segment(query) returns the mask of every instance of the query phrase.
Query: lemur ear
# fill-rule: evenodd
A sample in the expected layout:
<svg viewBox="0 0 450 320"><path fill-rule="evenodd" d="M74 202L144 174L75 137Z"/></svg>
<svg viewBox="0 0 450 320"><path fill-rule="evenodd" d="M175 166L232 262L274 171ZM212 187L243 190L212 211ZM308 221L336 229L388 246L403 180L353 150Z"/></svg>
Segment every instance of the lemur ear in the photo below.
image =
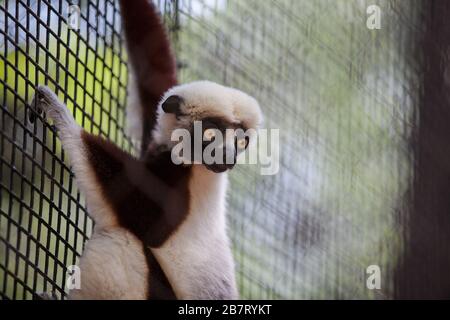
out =
<svg viewBox="0 0 450 320"><path fill-rule="evenodd" d="M176 115L177 116L182 114L181 109L181 105L183 101L182 97L175 95L173 95L169 97L162 103L162 108L165 113L171 113Z"/></svg>

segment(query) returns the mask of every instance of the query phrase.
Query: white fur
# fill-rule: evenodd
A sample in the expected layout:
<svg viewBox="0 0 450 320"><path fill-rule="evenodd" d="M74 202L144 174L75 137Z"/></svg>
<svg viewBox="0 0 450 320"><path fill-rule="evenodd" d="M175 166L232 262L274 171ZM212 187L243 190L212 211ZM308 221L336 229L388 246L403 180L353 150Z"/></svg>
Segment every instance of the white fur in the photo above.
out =
<svg viewBox="0 0 450 320"><path fill-rule="evenodd" d="M229 240L226 231L226 205L227 173L214 173L208 170L202 165L194 165L193 172L189 185L190 195L190 209L187 218L170 238L160 248L152 250L169 280L178 298L185 299L234 299L238 297L235 281L234 266ZM188 128L194 121L203 119L207 117L218 117L226 120L231 123L241 124L245 129L257 129L262 121L262 115L258 104L256 100L242 91L207 81L200 81L173 87L165 93L158 107L157 116L157 124L152 135L156 144L172 147L171 135L174 129L181 128ZM178 118L173 114L166 114L162 109L162 103L173 94L182 98L181 111L183 115Z"/></svg>
<svg viewBox="0 0 450 320"><path fill-rule="evenodd" d="M135 236L125 229L118 226L117 220L110 206L103 197L95 177L88 162L81 137L82 130L73 118L66 106L60 102L54 93L46 87L37 87L40 97L39 105L53 121L58 130L58 133L65 151L69 156L80 189L85 196L89 213L96 223L93 233L87 244L79 263L81 275L81 289L72 289L69 294L69 299L145 299L147 291L147 276L149 272L142 244Z"/></svg>
<svg viewBox="0 0 450 320"><path fill-rule="evenodd" d="M68 299L146 299L148 284L148 273L149 271L144 253L142 244L135 236L125 229L118 227L95 230L88 242L79 263L81 275L81 288L71 290Z"/></svg>
<svg viewBox="0 0 450 320"><path fill-rule="evenodd" d="M194 165L192 178L189 182L189 188L191 196L190 210L186 219L173 235L160 248L152 250L169 280L178 298L183 299L210 299L225 298L230 299L237 298L237 290L235 285L234 266L228 237L226 233L225 209L225 201L227 185L227 173L217 174L207 170L203 165ZM223 280L230 286L225 288Z"/></svg>
<svg viewBox="0 0 450 320"><path fill-rule="evenodd" d="M215 173L208 171L204 165L194 165L189 184L190 202L189 213L185 220L161 247L152 250L173 288L177 297L181 299L232 299L238 297L235 281L234 266L230 245L226 230L226 205L227 173ZM39 89L46 97L48 101L42 105L58 127L63 146L70 158L81 190L85 194L90 214L96 222L95 230L80 261L80 267L82 274L82 289L72 291L69 297L79 299L136 299L145 298L149 271L144 256L141 242L133 235L124 229L119 227L110 206L103 198L87 159L80 136L81 130L65 107L47 87ZM175 87L169 90L164 96L162 101L172 95L179 95L184 99L183 110L188 116L178 121L173 114L162 113L161 102L158 108L158 122L154 134L155 143L171 147L170 136L174 129L188 125L194 121L213 116L224 118L233 123L239 123L248 128L256 129L263 120L257 101L241 91L205 81L201 81Z"/></svg>
<svg viewBox="0 0 450 320"><path fill-rule="evenodd" d="M197 81L173 87L165 93L158 106L157 115L157 124L153 133L153 138L157 144L170 145L174 143L170 140L172 131L176 127L185 127L197 120L201 120L206 117L220 117L225 119L232 123L242 124L247 129L251 128L256 129L262 124L262 114L258 103L254 98L243 92L234 88L226 87L210 81ZM182 111L189 117L184 117L178 122L173 114L166 114L162 109L162 104L166 99L173 95L180 96L185 101L182 105Z"/></svg>
<svg viewBox="0 0 450 320"><path fill-rule="evenodd" d="M70 112L64 104L60 102L56 95L47 87L40 86L36 89L40 94L39 107L43 109L48 117L52 119L58 131L58 135L61 140L65 151L68 155L77 179L77 184L86 196L86 201L90 211L90 214L99 228L113 227L117 226L117 220L113 214L110 205L106 202L101 194L97 181L88 162L81 137L82 128L76 123Z"/></svg>

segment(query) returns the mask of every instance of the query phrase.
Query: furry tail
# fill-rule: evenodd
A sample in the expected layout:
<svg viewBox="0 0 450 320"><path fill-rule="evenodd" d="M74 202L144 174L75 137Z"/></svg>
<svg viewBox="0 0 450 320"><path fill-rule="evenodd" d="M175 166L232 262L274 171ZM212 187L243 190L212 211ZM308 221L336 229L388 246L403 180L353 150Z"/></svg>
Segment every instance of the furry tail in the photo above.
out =
<svg viewBox="0 0 450 320"><path fill-rule="evenodd" d="M151 139L152 130L156 122L156 111L158 103L162 96L168 89L177 84L176 64L166 32L155 4L146 0L120 0L121 13L131 69L130 84L130 98L128 110L128 129L133 138L141 139L141 154L145 151Z"/></svg>

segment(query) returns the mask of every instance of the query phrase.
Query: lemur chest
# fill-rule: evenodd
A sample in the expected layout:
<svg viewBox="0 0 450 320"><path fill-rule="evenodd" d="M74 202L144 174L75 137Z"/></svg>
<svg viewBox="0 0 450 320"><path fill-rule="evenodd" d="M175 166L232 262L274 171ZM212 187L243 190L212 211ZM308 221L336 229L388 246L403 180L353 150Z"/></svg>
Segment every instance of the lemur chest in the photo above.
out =
<svg viewBox="0 0 450 320"><path fill-rule="evenodd" d="M189 192L190 196L189 205L189 211L184 220L174 231L161 247L165 251L174 255L177 260L194 255L199 255L199 252L207 253L212 242L217 238L222 238L226 235L225 231L226 227L225 214L225 201L227 182L227 178L226 174L214 174L199 166L198 168L193 168L193 173L189 183ZM200 256L196 259L200 260Z"/></svg>
<svg viewBox="0 0 450 320"><path fill-rule="evenodd" d="M229 243L226 233L225 208L225 202L227 179L226 174L214 174L201 167L194 171L189 184L190 200L189 212L185 219L161 247L152 250L165 272L176 293L178 298L189 298L214 297L217 290L223 291L222 286L234 288L234 274L233 265ZM218 283L211 286L214 282Z"/></svg>

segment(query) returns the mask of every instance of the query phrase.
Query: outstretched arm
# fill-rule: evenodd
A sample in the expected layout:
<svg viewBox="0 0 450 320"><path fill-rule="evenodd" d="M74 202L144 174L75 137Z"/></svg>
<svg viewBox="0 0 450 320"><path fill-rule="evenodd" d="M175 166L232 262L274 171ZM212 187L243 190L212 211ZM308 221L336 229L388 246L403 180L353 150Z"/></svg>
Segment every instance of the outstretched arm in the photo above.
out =
<svg viewBox="0 0 450 320"><path fill-rule="evenodd" d="M129 59L131 65L130 90L132 94L129 101L128 116L135 123L129 123L129 126L133 126L135 132L141 140L141 149L143 153L151 140L151 133L156 121L156 109L159 101L167 90L177 84L176 65L165 30L158 13L155 5L147 0L120 0L121 12Z"/></svg>
<svg viewBox="0 0 450 320"><path fill-rule="evenodd" d="M45 113L48 118L52 119L62 143L63 148L68 155L72 168L76 175L78 185L83 194L86 196L86 200L91 216L100 228L113 226L117 225L117 220L106 200L102 195L99 185L96 180L92 166L88 165L89 161L82 136L84 132L80 126L75 121L72 115L68 109L48 87L38 86L32 101L31 106L37 114ZM34 121L36 114L30 113L30 120Z"/></svg>
<svg viewBox="0 0 450 320"><path fill-rule="evenodd" d="M56 127L64 149L68 155L81 191L85 195L89 213L96 223L97 228L104 228L120 226L128 229L146 244L152 247L158 247L166 240L184 218L189 207L187 185L190 171L187 167L173 165L169 152L155 155L146 162L138 160L111 143L100 137L87 133L76 123L70 112L66 107L48 87L38 86L32 104L37 113L45 112L48 117L52 119Z"/></svg>

